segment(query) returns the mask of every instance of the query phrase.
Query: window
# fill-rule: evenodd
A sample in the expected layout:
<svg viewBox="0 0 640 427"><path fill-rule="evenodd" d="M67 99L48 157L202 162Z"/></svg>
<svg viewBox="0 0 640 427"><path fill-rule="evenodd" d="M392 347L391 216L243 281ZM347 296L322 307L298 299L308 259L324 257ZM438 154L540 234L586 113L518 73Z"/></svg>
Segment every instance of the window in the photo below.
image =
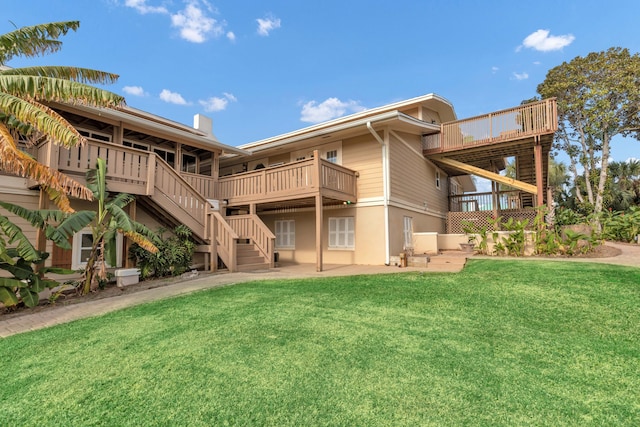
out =
<svg viewBox="0 0 640 427"><path fill-rule="evenodd" d="M72 249L72 262L71 269L77 269L84 268L90 255L93 242L93 235L90 229L84 229L74 235ZM122 234L118 234L116 238L117 252L117 259L116 266L108 266L111 267L122 267L122 256L123 238Z"/></svg>
<svg viewBox="0 0 640 427"><path fill-rule="evenodd" d="M403 221L403 225L404 247L405 249L413 247L413 224L412 217L404 216Z"/></svg>
<svg viewBox="0 0 640 427"><path fill-rule="evenodd" d="M100 141L109 142L111 141L111 135L94 131L82 129L79 128L77 129L80 134L86 138L88 138Z"/></svg>
<svg viewBox="0 0 640 427"><path fill-rule="evenodd" d="M196 173L197 171L197 157L193 155L185 153L183 153L182 156L182 164L181 168L182 172L192 173Z"/></svg>
<svg viewBox="0 0 640 427"><path fill-rule="evenodd" d="M130 141L124 140L122 145L144 151L149 151L149 145L137 142Z"/></svg>
<svg viewBox="0 0 640 427"><path fill-rule="evenodd" d="M154 148L154 152L172 167L175 167L175 152L158 148Z"/></svg>
<svg viewBox="0 0 640 427"><path fill-rule="evenodd" d="M354 217L334 217L329 219L329 249L354 249L355 247Z"/></svg>
<svg viewBox="0 0 640 427"><path fill-rule="evenodd" d="M338 163L338 150L331 150L326 152L326 160L327 160L332 163Z"/></svg>
<svg viewBox="0 0 640 427"><path fill-rule="evenodd" d="M285 249L295 249L295 220L276 220L275 223L275 233L276 239L275 244L276 248Z"/></svg>
<svg viewBox="0 0 640 427"><path fill-rule="evenodd" d="M437 189L440 189L441 187L441 179L440 172L441 171L437 170L435 172L435 184Z"/></svg>
<svg viewBox="0 0 640 427"><path fill-rule="evenodd" d="M327 144L314 148L296 151L291 153L291 161L296 161L313 158L313 153L316 148L319 152L321 158L333 163L342 164L342 142L338 141L333 143Z"/></svg>

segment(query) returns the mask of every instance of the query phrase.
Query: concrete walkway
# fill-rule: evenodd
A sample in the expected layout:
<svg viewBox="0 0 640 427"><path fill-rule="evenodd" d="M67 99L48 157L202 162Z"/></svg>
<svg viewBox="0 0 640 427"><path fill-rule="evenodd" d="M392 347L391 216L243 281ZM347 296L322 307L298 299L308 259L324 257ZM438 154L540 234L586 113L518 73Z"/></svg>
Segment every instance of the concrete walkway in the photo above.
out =
<svg viewBox="0 0 640 427"><path fill-rule="evenodd" d="M274 269L251 272L203 274L194 279L106 298L92 300L66 305L62 304L32 313L15 316L0 317L0 337L4 338L16 334L39 329L80 319L100 315L123 308L206 289L258 280L287 279L357 275L364 274L388 274L412 271L427 272L457 272L463 268L466 255L461 253L453 254L449 253L443 256L433 257L433 268L424 268L414 267L400 268L391 266L339 265L324 265L324 271L319 273L315 271L315 264L286 264ZM640 267L640 245L631 245L606 243L621 250L621 254L615 257L607 258L519 258L533 260L539 259L549 260L616 264ZM500 259L495 257L487 257L493 259Z"/></svg>

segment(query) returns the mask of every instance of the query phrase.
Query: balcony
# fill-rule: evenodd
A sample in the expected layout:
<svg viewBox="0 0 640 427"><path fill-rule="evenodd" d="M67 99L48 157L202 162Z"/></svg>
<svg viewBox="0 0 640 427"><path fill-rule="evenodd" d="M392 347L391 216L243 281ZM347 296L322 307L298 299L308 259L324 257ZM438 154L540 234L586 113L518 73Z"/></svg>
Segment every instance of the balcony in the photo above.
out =
<svg viewBox="0 0 640 427"><path fill-rule="evenodd" d="M356 202L356 183L357 173L344 167L319 158L316 153L314 158L271 167L255 171L242 173L225 177L219 178L217 193L218 199L227 201L228 206L235 206L251 204L270 205L274 208L280 206L297 206L314 203L310 200L317 195L322 195L325 204L333 203Z"/></svg>
<svg viewBox="0 0 640 427"><path fill-rule="evenodd" d="M523 140L532 140L537 137L544 136L552 136L558 128L556 102L555 98L532 103L472 118L443 123L439 134L426 135L423 139L423 151L425 155L441 154L474 148L485 147L507 142Z"/></svg>

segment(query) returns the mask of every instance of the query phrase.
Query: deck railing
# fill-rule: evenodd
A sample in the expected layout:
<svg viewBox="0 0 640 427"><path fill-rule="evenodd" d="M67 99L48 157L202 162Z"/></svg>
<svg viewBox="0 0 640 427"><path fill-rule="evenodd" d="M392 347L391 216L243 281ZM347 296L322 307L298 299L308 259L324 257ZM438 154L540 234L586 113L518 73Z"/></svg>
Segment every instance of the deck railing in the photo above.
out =
<svg viewBox="0 0 640 427"><path fill-rule="evenodd" d="M322 159L318 164L314 159L308 159L250 172L246 172L221 178L218 181L218 188L217 195L219 199L225 199L232 203L238 203L264 200L285 199L326 189L354 199L356 194L356 172Z"/></svg>
<svg viewBox="0 0 640 427"><path fill-rule="evenodd" d="M256 215L245 215L229 216L225 218L235 233L241 238L247 238L253 241L253 242L265 258L273 267L274 258L275 236Z"/></svg>
<svg viewBox="0 0 640 427"><path fill-rule="evenodd" d="M237 244L238 236L225 219L218 211L210 211L211 217L215 231L215 238L218 245L217 248L217 253L225 264L230 272L236 271L237 267Z"/></svg>
<svg viewBox="0 0 640 427"><path fill-rule="evenodd" d="M465 212L488 211L494 210L494 205L500 210L521 209L522 205L520 195L520 191L501 191L496 194L494 200L494 194L490 192L455 195L449 196L449 211L454 212Z"/></svg>
<svg viewBox="0 0 640 427"><path fill-rule="evenodd" d="M540 101L488 114L467 119L444 123L441 126L441 134L427 135L423 138L423 149L427 154L431 154L469 148L529 137L554 133L558 128L556 98Z"/></svg>
<svg viewBox="0 0 640 427"><path fill-rule="evenodd" d="M202 175L182 172L180 174L184 180L190 184L200 194L207 199L215 199L215 185L216 179L213 177Z"/></svg>

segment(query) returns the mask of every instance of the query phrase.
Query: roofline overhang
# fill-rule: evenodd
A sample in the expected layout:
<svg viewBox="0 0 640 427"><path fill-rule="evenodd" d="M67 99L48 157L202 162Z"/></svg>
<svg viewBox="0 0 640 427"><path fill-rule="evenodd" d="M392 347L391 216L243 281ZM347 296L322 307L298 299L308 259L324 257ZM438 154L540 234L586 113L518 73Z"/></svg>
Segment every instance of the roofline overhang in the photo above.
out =
<svg viewBox="0 0 640 427"><path fill-rule="evenodd" d="M450 107L455 120L455 111L452 104L446 99L436 94L429 94L367 110L341 118L315 125L291 132L240 146L240 148L251 152L255 152L306 139L359 126L368 123L379 122L385 119L386 114L391 115L391 119L398 118L403 121L412 122L418 125L429 125L426 129L435 130L434 125L430 124L397 111L402 108L432 100L438 101L443 103ZM439 129L439 125L435 126Z"/></svg>
<svg viewBox="0 0 640 427"><path fill-rule="evenodd" d="M113 109L87 106L83 105L73 105L56 103L56 105L86 112L102 117L119 122L132 124L142 128L152 129L159 134L171 136L190 143L202 148L217 148L223 151L223 153L231 153L241 155L250 155L249 151L224 144L216 139L209 136L205 133L194 128L139 110L129 107L118 109Z"/></svg>
<svg viewBox="0 0 640 427"><path fill-rule="evenodd" d="M378 126L395 122L400 122L411 126L415 126L417 131L428 131L432 133L440 130L440 125L427 123L406 114L395 111L384 113L355 120L348 121L344 123L338 123L331 126L324 126L314 130L308 128L306 132L294 133L288 136L272 138L263 141L255 147L243 146L245 150L249 151L252 154L309 139L340 132L351 129L361 127L366 131L367 122L373 126Z"/></svg>

